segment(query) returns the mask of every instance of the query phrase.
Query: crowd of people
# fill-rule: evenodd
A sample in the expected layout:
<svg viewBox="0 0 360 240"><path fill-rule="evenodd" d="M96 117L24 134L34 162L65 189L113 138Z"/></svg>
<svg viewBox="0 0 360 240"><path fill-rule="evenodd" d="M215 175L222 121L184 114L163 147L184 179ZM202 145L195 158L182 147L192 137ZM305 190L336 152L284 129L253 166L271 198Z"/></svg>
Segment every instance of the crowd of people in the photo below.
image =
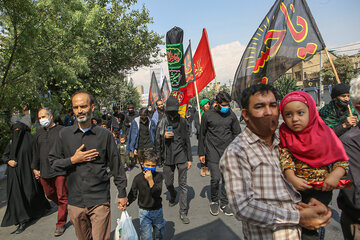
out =
<svg viewBox="0 0 360 240"><path fill-rule="evenodd" d="M360 170L359 158L360 154L358 115L360 111L360 77L351 81L351 88L345 84L334 85L331 93L332 101L318 111L314 100L307 92L297 91L289 93L279 102L277 92L271 85L261 84L251 86L244 90L241 97L241 113L246 125L242 131L238 118L229 106L232 100L228 93L220 91L214 100L202 99L198 110L190 105L185 118L179 117L179 101L171 95L165 103L161 99L156 102L156 110L149 105L136 111L134 105L129 105L126 112L122 112L114 105L112 113L107 113L101 118L94 117L95 101L92 95L85 91L76 92L72 97L72 107L64 121L64 126L55 123L50 107L38 110L38 119L40 126L37 130L35 136L31 135L29 126L19 121L12 125L12 138L3 155L3 160L8 164L7 175L8 204L1 226L18 225L12 233L21 234L31 220L43 216L50 208L47 198L58 205L58 216L54 236L60 236L64 233L68 215L75 230L77 238L81 240L99 240L110 239L110 177L118 190L117 205L122 211L138 199L141 239L163 239L165 230L161 195L163 182L170 195L169 207L176 206L175 200L179 194L179 218L183 224L189 224L187 195L188 187L187 174L193 161L190 139L191 134L197 137L201 177L209 176L211 198L209 213L215 216L221 212L242 222L244 239L324 239L325 227L329 224L332 212L328 207L334 190L339 188L338 205L341 210L341 227L345 239L360 239L360 183L357 174ZM137 164L141 169L127 190L126 171L131 171ZM175 170L178 176L178 191L174 185ZM284 121L277 132L280 113Z"/></svg>

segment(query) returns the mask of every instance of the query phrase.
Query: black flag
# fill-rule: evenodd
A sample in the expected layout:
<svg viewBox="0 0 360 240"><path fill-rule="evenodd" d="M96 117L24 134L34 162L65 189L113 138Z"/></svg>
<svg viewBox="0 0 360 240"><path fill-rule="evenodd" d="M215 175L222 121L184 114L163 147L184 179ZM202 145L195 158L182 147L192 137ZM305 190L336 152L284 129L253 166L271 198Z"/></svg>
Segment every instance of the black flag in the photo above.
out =
<svg viewBox="0 0 360 240"><path fill-rule="evenodd" d="M156 106L156 101L161 98L161 95L156 78L154 71L152 74L150 87L149 92L149 96L148 105L151 105L154 110Z"/></svg>
<svg viewBox="0 0 360 240"><path fill-rule="evenodd" d="M305 0L277 0L268 13L252 37L245 51L235 74L232 90L232 97L240 104L241 91L253 84L264 83L271 84L278 78L288 70L301 61L310 59L315 53L324 49L325 45L307 4Z"/></svg>
<svg viewBox="0 0 360 240"><path fill-rule="evenodd" d="M169 87L168 82L166 77L164 77L161 89L161 94L163 102L166 103L167 98L170 96L171 92Z"/></svg>

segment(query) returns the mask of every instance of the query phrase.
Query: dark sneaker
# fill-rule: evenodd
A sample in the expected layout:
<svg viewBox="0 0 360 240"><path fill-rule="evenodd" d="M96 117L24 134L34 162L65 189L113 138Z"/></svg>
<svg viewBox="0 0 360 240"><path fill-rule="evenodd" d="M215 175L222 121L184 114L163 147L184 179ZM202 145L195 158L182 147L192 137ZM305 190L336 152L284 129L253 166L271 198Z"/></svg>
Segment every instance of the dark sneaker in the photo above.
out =
<svg viewBox="0 0 360 240"><path fill-rule="evenodd" d="M220 207L220 209L225 215L229 216L233 216L233 212L229 206L228 205L224 205Z"/></svg>
<svg viewBox="0 0 360 240"><path fill-rule="evenodd" d="M65 227L61 227L59 226L57 227L56 228L56 229L54 233L55 238L56 237L60 237L59 236L63 235L63 234L65 231Z"/></svg>
<svg viewBox="0 0 360 240"><path fill-rule="evenodd" d="M214 216L218 215L219 213L219 204L216 202L212 202L210 205L210 213Z"/></svg>
<svg viewBox="0 0 360 240"><path fill-rule="evenodd" d="M183 224L189 224L190 222L190 221L186 214L184 213L180 213L180 218Z"/></svg>

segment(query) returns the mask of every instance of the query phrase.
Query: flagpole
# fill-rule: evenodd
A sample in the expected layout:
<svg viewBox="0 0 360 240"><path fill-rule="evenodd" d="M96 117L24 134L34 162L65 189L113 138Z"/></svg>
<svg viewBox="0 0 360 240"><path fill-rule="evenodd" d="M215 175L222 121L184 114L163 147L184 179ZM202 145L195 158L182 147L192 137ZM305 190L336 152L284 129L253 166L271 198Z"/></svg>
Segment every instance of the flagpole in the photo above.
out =
<svg viewBox="0 0 360 240"><path fill-rule="evenodd" d="M339 78L338 74L333 62L327 49L327 47L325 47L325 51L326 53L332 68L333 72L334 72L337 83L340 84L341 82ZM348 107L350 116L351 117L353 116L350 105L348 103Z"/></svg>
<svg viewBox="0 0 360 240"><path fill-rule="evenodd" d="M191 60L192 66L191 66L193 70L194 82L194 84L195 88L196 96L198 111L199 118L199 122L201 125L201 113L199 98L198 94L197 85L194 69L193 63ZM189 38L189 46L191 46L191 41ZM191 59L192 57L191 47L190 49Z"/></svg>
<svg viewBox="0 0 360 240"><path fill-rule="evenodd" d="M194 79L195 83L194 82L195 87L196 95L198 110L199 120L200 125L201 123L201 112L199 98L198 94L197 87L196 79Z"/></svg>

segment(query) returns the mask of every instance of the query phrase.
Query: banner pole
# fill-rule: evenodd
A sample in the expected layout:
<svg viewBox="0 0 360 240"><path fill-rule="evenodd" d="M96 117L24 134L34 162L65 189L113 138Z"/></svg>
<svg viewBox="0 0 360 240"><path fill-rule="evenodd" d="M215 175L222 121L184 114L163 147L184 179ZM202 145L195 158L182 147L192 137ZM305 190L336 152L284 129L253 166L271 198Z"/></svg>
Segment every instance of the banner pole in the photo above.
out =
<svg viewBox="0 0 360 240"><path fill-rule="evenodd" d="M200 125L201 123L201 114L200 110L201 112L199 98L197 88L196 78L195 80L195 85L194 83L195 87L196 95L198 110L199 120Z"/></svg>
<svg viewBox="0 0 360 240"><path fill-rule="evenodd" d="M327 49L327 47L325 47L325 51L326 53L332 68L333 72L334 72L337 83L340 84L341 82L339 78L338 74L333 62ZM350 105L348 103L348 106L350 117L354 117L353 116Z"/></svg>

